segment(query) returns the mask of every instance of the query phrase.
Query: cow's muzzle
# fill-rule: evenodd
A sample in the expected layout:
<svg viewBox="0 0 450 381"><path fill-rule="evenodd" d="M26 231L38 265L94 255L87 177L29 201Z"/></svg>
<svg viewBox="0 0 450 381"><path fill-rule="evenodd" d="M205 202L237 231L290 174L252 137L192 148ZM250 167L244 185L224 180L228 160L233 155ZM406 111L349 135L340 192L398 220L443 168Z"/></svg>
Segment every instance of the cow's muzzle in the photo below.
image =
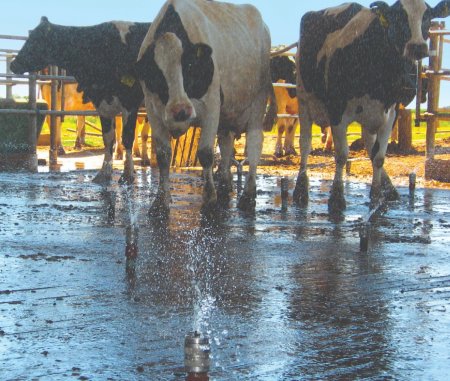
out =
<svg viewBox="0 0 450 381"><path fill-rule="evenodd" d="M17 61L17 59L16 59L11 62L10 67L11 71L16 74L23 74L25 71Z"/></svg>
<svg viewBox="0 0 450 381"><path fill-rule="evenodd" d="M177 104L173 106L172 106L170 111L175 122L185 122L191 119L195 116L194 108L190 105L184 104Z"/></svg>
<svg viewBox="0 0 450 381"><path fill-rule="evenodd" d="M425 43L415 44L417 43L410 43L406 45L405 52L406 57L407 57L413 60L420 60L426 57L428 57L429 53L427 44Z"/></svg>

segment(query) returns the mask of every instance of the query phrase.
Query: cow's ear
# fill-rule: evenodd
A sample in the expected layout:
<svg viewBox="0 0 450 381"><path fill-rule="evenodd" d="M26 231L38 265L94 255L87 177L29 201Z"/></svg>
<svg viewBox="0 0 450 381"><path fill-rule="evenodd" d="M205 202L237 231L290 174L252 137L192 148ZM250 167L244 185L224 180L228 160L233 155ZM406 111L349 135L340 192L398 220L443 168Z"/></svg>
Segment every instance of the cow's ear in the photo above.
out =
<svg viewBox="0 0 450 381"><path fill-rule="evenodd" d="M445 18L449 16L450 14L450 1L448 0L444 0L437 4L432 10L432 17L435 18Z"/></svg>
<svg viewBox="0 0 450 381"><path fill-rule="evenodd" d="M194 48L195 50L195 54L197 59L202 59L210 57L212 53L212 48L208 45L201 43L197 43L199 44L195 44Z"/></svg>
<svg viewBox="0 0 450 381"><path fill-rule="evenodd" d="M386 3L382 1L377 1L369 5L371 9L375 14L376 14L379 19L380 23L384 28L388 28L389 26L389 21L390 6Z"/></svg>
<svg viewBox="0 0 450 381"><path fill-rule="evenodd" d="M42 16L40 22L41 23L49 23L49 21L47 17L46 16Z"/></svg>

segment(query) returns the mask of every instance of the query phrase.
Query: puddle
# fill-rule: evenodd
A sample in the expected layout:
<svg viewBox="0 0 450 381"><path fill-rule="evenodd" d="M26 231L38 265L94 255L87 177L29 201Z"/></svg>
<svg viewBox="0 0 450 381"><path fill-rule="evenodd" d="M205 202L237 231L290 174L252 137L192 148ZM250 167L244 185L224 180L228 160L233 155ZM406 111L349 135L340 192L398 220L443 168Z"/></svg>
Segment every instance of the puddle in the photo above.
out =
<svg viewBox="0 0 450 381"><path fill-rule="evenodd" d="M236 193L224 212L208 218L200 214L201 182L198 171L178 172L172 176L173 203L168 221L149 220L147 213L157 188L157 171L138 171L135 187L129 188L118 186L119 170L114 173L114 182L105 189L91 183L95 171L81 170L72 172L0 175L0 364L4 380L82 379L87 380L185 380L183 343L187 334L197 330L208 336L211 349L209 379L214 380L421 379L443 380L450 371L450 272L448 227L450 223L450 191L417 188L412 199L407 187L398 188L402 198L369 224L367 251L360 251L360 226L367 220L369 187L365 183L345 183L347 206L344 221L330 222L327 210L327 200L331 182L311 178L310 204L307 210L298 209L290 203L296 173L282 182L289 190L287 201L281 197L281 178L268 175L257 176L258 196L254 215L242 214L236 208ZM131 272L125 254L128 249L134 252Z"/></svg>

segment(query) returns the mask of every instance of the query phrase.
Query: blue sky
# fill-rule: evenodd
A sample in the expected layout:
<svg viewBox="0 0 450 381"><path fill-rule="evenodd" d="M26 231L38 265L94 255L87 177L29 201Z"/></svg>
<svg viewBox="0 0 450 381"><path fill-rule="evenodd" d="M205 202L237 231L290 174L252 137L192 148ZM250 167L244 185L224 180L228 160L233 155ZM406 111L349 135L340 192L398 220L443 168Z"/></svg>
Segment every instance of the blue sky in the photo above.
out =
<svg viewBox="0 0 450 381"><path fill-rule="evenodd" d="M52 0L41 1L31 0L10 0L2 2L0 14L0 34L26 36L29 30L33 29L39 22L41 16L47 16L51 22L58 24L79 26L96 24L106 21L115 20L138 21L151 21L156 15L164 1L160 0L124 0L120 1L108 0L78 0L74 1ZM316 10L341 4L345 0L320 0L316 1L294 0L228 0L233 3L250 3L256 6L260 11L271 32L273 45L290 44L298 40L299 26L300 20L303 14L310 10ZM0 40L0 48L19 49L24 42L16 41ZM442 91L443 104L450 104L450 90ZM450 45L448 45L444 66L450 68ZM368 6L373 0L366 0L358 2L363 5ZM438 0L427 2L432 6L437 5ZM0 61L0 70L4 73L4 65ZM1 89L0 96L3 96L5 90ZM450 28L450 18L447 22Z"/></svg>

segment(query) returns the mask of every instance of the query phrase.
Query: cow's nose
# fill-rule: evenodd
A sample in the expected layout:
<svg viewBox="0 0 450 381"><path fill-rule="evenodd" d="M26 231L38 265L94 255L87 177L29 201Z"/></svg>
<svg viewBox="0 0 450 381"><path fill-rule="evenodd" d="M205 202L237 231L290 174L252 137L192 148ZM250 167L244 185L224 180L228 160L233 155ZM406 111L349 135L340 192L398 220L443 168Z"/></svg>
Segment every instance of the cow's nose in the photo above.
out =
<svg viewBox="0 0 450 381"><path fill-rule="evenodd" d="M188 120L191 118L193 111L192 107L187 105L177 105L172 108L172 113L173 117L176 122L183 122Z"/></svg>
<svg viewBox="0 0 450 381"><path fill-rule="evenodd" d="M420 60L428 56L429 55L427 43L422 43L424 44L408 44L406 47L406 56L414 60Z"/></svg>

